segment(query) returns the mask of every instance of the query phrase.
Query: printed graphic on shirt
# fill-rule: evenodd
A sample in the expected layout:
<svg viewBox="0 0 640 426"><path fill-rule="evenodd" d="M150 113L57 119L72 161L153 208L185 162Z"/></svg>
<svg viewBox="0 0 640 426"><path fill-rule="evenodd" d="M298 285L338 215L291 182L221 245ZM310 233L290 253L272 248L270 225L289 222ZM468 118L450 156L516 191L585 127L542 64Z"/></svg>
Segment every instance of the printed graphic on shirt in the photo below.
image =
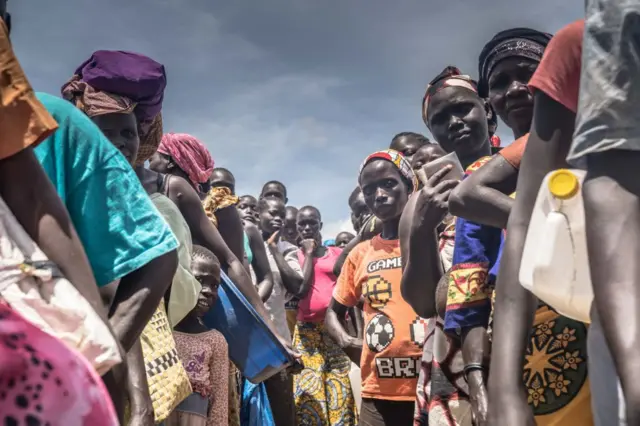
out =
<svg viewBox="0 0 640 426"><path fill-rule="evenodd" d="M402 267L401 262L401 257L399 256L394 258L382 259L377 260L370 262L367 266L367 272L371 274L383 270L394 269Z"/></svg>
<svg viewBox="0 0 640 426"><path fill-rule="evenodd" d="M383 309L391 298L392 296L392 284L381 276L379 275L375 275L368 278L364 285L363 294L372 308L379 310Z"/></svg>
<svg viewBox="0 0 640 426"><path fill-rule="evenodd" d="M411 323L410 328L410 335L412 343L416 345L421 348L423 347L427 334L427 328L428 324L427 319L422 318L417 316L415 320Z"/></svg>
<svg viewBox="0 0 640 426"><path fill-rule="evenodd" d="M377 371L377 375L379 378L392 379L417 379L419 375L419 371L421 363L420 357L378 357L375 359Z"/></svg>
<svg viewBox="0 0 640 426"><path fill-rule="evenodd" d="M392 322L389 317L383 314L376 314L367 325L365 335L366 333L366 338L367 344L370 350L377 353L381 352L391 344L395 335L395 330Z"/></svg>

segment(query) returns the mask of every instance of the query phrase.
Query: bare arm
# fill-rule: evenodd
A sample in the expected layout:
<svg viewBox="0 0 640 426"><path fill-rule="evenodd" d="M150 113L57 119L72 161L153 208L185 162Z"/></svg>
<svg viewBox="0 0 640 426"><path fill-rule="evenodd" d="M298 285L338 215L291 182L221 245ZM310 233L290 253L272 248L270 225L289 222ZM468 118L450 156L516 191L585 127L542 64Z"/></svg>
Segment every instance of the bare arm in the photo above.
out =
<svg viewBox="0 0 640 426"><path fill-rule="evenodd" d="M259 229L254 225L250 224L246 226L245 231L249 239L249 244L253 255L252 264L254 272L256 276L258 292L262 301L264 302L269 299L274 287L274 278L269 263L265 247Z"/></svg>
<svg viewBox="0 0 640 426"><path fill-rule="evenodd" d="M302 280L296 280L293 285L287 285L286 281L283 282L289 292L299 299L303 299L308 293L313 284L315 277L314 260L313 251L306 251L304 257L304 261L302 268L303 275ZM299 283L299 285L294 285Z"/></svg>
<svg viewBox="0 0 640 426"><path fill-rule="evenodd" d="M403 298L408 301L417 314L424 318L430 318L436 315L435 302L435 291L443 272L438 250L436 234L434 229L420 228L413 230L414 217L417 198L417 194L410 198L401 217L399 229L403 270L401 282L401 289Z"/></svg>
<svg viewBox="0 0 640 426"><path fill-rule="evenodd" d="M137 270L122 278L115 295L110 312L110 320L116 336L122 345L125 351L129 352L160 303L171 283L177 267L178 262L177 251L173 250L153 260Z"/></svg>
<svg viewBox="0 0 640 426"><path fill-rule="evenodd" d="M572 112L543 93L538 91L535 95L533 125L520 169L520 178L517 185L517 196L508 224L507 235L496 286L496 301L494 311L493 351L491 359L491 374L489 380L490 403L492 415L498 415L494 409L506 401L512 403L514 395L523 398L522 373L528 333L530 329L537 304L535 297L519 284L519 270L528 226L539 188L545 175L553 169L565 166L565 160L572 138L575 116ZM526 400L520 405L526 407Z"/></svg>
<svg viewBox="0 0 640 426"><path fill-rule="evenodd" d="M234 205L217 210L215 213L218 223L218 230L224 242L238 259L244 259L244 228L237 209Z"/></svg>
<svg viewBox="0 0 640 426"><path fill-rule="evenodd" d="M339 318L344 318L349 308L332 299L326 313L325 322L328 334L332 337L356 365L360 365L362 346L362 339L350 336L342 324Z"/></svg>
<svg viewBox="0 0 640 426"><path fill-rule="evenodd" d="M401 247L403 271L401 282L401 291L403 296L421 317L430 318L437 315L435 302L436 290L443 273L437 239L437 228L448 212L448 202L450 194L459 182L454 180L443 180L452 166L445 166L433 175L424 183L424 187L411 196L402 214L399 229Z"/></svg>
<svg viewBox="0 0 640 426"><path fill-rule="evenodd" d="M281 281L287 291L295 295L297 291L302 285L303 277L296 271L292 268L277 247L276 243L269 243L268 247L278 267Z"/></svg>
<svg viewBox="0 0 640 426"><path fill-rule="evenodd" d="M28 234L52 262L56 263L65 277L73 284L84 298L89 301L94 309L106 322L107 312L102 302L94 276L85 252L64 205L31 149L31 147L0 161L0 195Z"/></svg>
<svg viewBox="0 0 640 426"><path fill-rule="evenodd" d="M515 191L518 177L518 170L501 155L495 155L490 161L467 177L452 193L449 200L449 207L451 214L462 217L470 221L502 229L506 228L508 218L514 201L510 196Z"/></svg>
<svg viewBox="0 0 640 426"><path fill-rule="evenodd" d="M127 354L126 361L128 366L127 385L127 390L129 394L129 400L131 408L131 419L129 423L136 426L154 426L154 414L152 402L149 392L149 388L147 380L144 359L140 339L137 339L134 345Z"/></svg>
<svg viewBox="0 0 640 426"><path fill-rule="evenodd" d="M240 260L236 257L225 243L218 231L206 215L202 206L200 198L191 185L181 178L172 176L168 183L168 190L169 198L178 206L190 229L194 243L202 245L213 252L222 264L228 266L228 272L229 277L239 290L262 318L270 329L277 336L279 336L260 297L252 282L249 274Z"/></svg>

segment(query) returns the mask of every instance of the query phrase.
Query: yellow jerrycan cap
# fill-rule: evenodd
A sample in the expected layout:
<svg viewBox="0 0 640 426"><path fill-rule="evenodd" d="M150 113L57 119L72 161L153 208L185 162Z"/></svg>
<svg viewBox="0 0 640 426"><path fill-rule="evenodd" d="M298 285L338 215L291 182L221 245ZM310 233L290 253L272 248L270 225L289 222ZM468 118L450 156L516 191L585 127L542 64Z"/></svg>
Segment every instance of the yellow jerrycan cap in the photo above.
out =
<svg viewBox="0 0 640 426"><path fill-rule="evenodd" d="M578 192L580 188L580 184L576 175L567 169L559 169L551 173L548 180L548 188L553 196L561 200L567 200L575 196Z"/></svg>

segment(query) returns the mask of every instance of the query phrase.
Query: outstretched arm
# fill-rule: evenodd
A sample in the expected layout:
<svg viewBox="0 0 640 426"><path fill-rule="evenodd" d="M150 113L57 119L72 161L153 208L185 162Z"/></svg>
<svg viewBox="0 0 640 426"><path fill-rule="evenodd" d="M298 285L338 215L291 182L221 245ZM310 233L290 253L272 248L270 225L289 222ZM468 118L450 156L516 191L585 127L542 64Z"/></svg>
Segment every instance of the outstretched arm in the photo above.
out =
<svg viewBox="0 0 640 426"><path fill-rule="evenodd" d="M502 229L506 228L507 222L514 200L509 196L515 191L518 177L518 170L501 155L495 155L491 160L466 178L453 192L449 200L449 208L452 215L461 217L474 222Z"/></svg>

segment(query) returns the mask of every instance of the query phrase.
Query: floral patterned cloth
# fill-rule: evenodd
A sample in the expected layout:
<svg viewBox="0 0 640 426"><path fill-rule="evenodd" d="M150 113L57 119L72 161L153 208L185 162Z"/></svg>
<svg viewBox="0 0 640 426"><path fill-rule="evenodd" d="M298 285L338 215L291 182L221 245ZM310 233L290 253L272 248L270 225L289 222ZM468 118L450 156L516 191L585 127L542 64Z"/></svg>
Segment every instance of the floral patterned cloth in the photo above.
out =
<svg viewBox="0 0 640 426"><path fill-rule="evenodd" d="M217 227L218 223L215 212L224 208L235 205L239 202L239 198L231 193L231 192L228 188L220 187L215 187L210 190L202 204L207 216L213 224Z"/></svg>
<svg viewBox="0 0 640 426"><path fill-rule="evenodd" d="M342 350L328 334L323 323L299 322L296 327L294 337L294 348L301 354L305 369L298 375L294 376L294 394L296 407L297 421L299 425L312 426L331 426L335 425L350 426L357 426L357 418L355 402L349 377L351 362Z"/></svg>

